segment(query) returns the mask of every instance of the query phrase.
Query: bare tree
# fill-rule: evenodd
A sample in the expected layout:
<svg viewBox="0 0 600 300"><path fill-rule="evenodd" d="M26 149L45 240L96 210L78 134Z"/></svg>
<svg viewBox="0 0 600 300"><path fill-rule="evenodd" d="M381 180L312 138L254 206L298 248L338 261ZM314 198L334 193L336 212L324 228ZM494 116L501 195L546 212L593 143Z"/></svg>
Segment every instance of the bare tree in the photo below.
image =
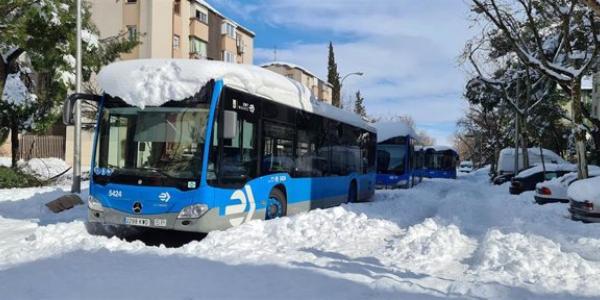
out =
<svg viewBox="0 0 600 300"><path fill-rule="evenodd" d="M585 146L586 134L587 129L583 126L583 108L581 98L581 79L597 60L600 49L599 32L598 24L591 9L577 0L472 0L475 11L481 15L492 24L502 35L506 44L523 63L558 83L571 97L573 116L573 128L575 135L579 177L584 179L588 176Z"/></svg>

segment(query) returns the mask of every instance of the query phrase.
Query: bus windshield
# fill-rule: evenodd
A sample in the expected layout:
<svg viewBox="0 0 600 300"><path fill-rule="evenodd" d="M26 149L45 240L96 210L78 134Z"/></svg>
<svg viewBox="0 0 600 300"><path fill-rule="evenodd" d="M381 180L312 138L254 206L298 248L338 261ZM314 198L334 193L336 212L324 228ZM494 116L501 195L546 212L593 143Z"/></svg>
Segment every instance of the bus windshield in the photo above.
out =
<svg viewBox="0 0 600 300"><path fill-rule="evenodd" d="M193 107L149 107L142 109L135 107L124 107L104 108L100 120L94 174L100 176L117 178L130 176L141 177L161 177L173 180L199 180L202 164L202 157L208 114L208 106L204 104Z"/></svg>
<svg viewBox="0 0 600 300"><path fill-rule="evenodd" d="M378 146L377 157L377 169L378 173L383 174L394 174L399 175L404 174L405 170L405 165L407 150L407 145L393 145L379 144Z"/></svg>

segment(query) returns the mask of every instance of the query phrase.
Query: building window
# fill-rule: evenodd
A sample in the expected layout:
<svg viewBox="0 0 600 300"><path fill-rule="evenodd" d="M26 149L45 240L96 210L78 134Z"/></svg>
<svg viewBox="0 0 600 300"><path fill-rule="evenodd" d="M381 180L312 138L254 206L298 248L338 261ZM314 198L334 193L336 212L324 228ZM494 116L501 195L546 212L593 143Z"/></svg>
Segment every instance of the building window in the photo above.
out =
<svg viewBox="0 0 600 300"><path fill-rule="evenodd" d="M136 41L137 39L137 26L133 25L128 25L127 27L128 37L130 41Z"/></svg>
<svg viewBox="0 0 600 300"><path fill-rule="evenodd" d="M235 26L228 22L224 22L222 25L222 34L225 34L230 37L234 39L236 39L236 30Z"/></svg>
<svg viewBox="0 0 600 300"><path fill-rule="evenodd" d="M223 51L223 61L231 63L235 63L235 55L232 53L227 51Z"/></svg>
<svg viewBox="0 0 600 300"><path fill-rule="evenodd" d="M179 49L180 47L180 37L177 35L173 35L173 49Z"/></svg>
<svg viewBox="0 0 600 300"><path fill-rule="evenodd" d="M174 7L173 8L174 14L179 15L180 15L180 12L181 4L180 0L176 0L174 3Z"/></svg>
<svg viewBox="0 0 600 300"><path fill-rule="evenodd" d="M204 23L208 23L208 16L205 12L198 10L195 11L195 16L197 20Z"/></svg>
<svg viewBox="0 0 600 300"><path fill-rule="evenodd" d="M206 58L207 56L207 43L199 39L192 37L190 40L191 51L189 52L192 54L192 58Z"/></svg>

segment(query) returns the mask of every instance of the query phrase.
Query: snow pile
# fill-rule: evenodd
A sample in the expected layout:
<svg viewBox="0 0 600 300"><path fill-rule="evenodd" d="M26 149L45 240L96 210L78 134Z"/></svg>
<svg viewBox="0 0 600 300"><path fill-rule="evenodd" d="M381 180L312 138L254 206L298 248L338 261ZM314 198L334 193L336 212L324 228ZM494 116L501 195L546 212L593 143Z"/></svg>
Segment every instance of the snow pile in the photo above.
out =
<svg viewBox="0 0 600 300"><path fill-rule="evenodd" d="M569 220L564 206L540 206L532 204L530 191L518 196L508 195L505 186L494 186L488 183L486 168L454 180L427 180L413 189L378 191L374 203L344 205L328 209L319 209L293 216L269 221L256 220L228 230L213 232L200 241L193 241L179 248L153 247L138 241L128 242L115 238L88 235L85 228L86 209L83 205L61 214L51 214L42 204L67 192L68 187L0 190L0 289L8 299L49 298L79 298L82 292L104 298L122 297L129 298L269 298L275 292L285 298L366 299L476 298L481 299L558 299L600 296L600 229L600 224L585 224ZM166 274L162 276L139 277L134 274ZM145 287L131 290L132 285Z"/></svg>
<svg viewBox="0 0 600 300"><path fill-rule="evenodd" d="M47 180L67 171L71 168L66 162L60 159L56 158L45 158L41 159L37 158L32 159L27 161L20 161L19 166L23 172L33 175L37 178L43 180Z"/></svg>
<svg viewBox="0 0 600 300"><path fill-rule="evenodd" d="M378 122L375 126L377 129L377 141L382 142L395 137L400 137L409 136L415 138L417 137L415 130L404 122Z"/></svg>
<svg viewBox="0 0 600 300"><path fill-rule="evenodd" d="M26 86L21 79L21 73L19 72L17 73L9 74L6 80L4 88L1 99L6 102L16 106L26 106L30 105L37 100L37 96L29 92L29 90Z"/></svg>
<svg viewBox="0 0 600 300"><path fill-rule="evenodd" d="M66 162L61 159L57 158L34 158L28 161L22 160L17 161L17 167L23 172L34 176L38 179L44 181L52 178L67 171L71 168ZM0 157L0 166L7 167L11 166L11 157ZM66 172L66 178L71 172Z"/></svg>
<svg viewBox="0 0 600 300"><path fill-rule="evenodd" d="M582 202L585 201L591 201L595 202L600 201L600 177L594 177L583 180L579 180L575 182L570 185L568 191L568 195L571 199Z"/></svg>
<svg viewBox="0 0 600 300"><path fill-rule="evenodd" d="M286 105L347 122L353 125L372 130L372 128L357 115L318 101L312 98L310 90L298 82L257 66L233 64L217 61L195 60L185 60L148 59L125 61L114 63L102 69L98 76L99 86L109 95L123 99L128 104L142 108L149 106L159 106L171 100L179 101L193 96L200 91L202 87L211 80L218 80L222 79L227 86L276 101Z"/></svg>
<svg viewBox="0 0 600 300"><path fill-rule="evenodd" d="M587 293L586 287L596 285L600 280L600 262L588 261L574 253L566 253L562 251L561 245L542 237L517 233L504 234L498 230L492 230L487 234L477 255L477 267L472 271L479 276L493 278L502 284L511 285L520 284L531 285L534 290L556 290Z"/></svg>

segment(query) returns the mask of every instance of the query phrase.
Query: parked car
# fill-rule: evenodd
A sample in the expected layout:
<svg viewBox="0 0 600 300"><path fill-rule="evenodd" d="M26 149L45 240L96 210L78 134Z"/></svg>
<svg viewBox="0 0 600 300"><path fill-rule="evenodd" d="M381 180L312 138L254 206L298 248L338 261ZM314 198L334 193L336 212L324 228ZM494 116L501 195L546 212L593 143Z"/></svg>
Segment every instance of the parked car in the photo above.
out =
<svg viewBox="0 0 600 300"><path fill-rule="evenodd" d="M464 173L469 173L473 171L473 165L472 161L462 161L459 166L458 171Z"/></svg>
<svg viewBox="0 0 600 300"><path fill-rule="evenodd" d="M570 185L574 182L578 180L578 176L576 172L572 172L564 175L564 176L540 183L536 184L536 192L534 196L536 203L540 204L555 203L559 202L562 203L569 203L569 200L567 192ZM596 166L589 166L589 176L592 177L600 176L600 169Z"/></svg>
<svg viewBox="0 0 600 300"><path fill-rule="evenodd" d="M521 172L516 176L512 178L509 190L510 194L519 194L523 192L535 190L537 184L544 181L550 180L554 178L561 177L566 174L575 171L576 166L571 164L546 164L545 168L540 165L530 168Z"/></svg>
<svg viewBox="0 0 600 300"><path fill-rule="evenodd" d="M494 176L492 179L493 184L498 185L505 184L503 183L507 182L511 181L514 176L514 174L512 174L508 173L510 174L505 174Z"/></svg>
<svg viewBox="0 0 600 300"><path fill-rule="evenodd" d="M499 185L511 180L515 176L514 172L515 160L515 153L514 148L507 148L500 151L497 166L495 172L491 174L493 184ZM562 164L567 163L560 156L551 150L543 149L543 161L547 164ZM542 164L542 156L539 148L529 148L528 151L529 161L530 165ZM519 150L519 170L524 170L523 163L522 152Z"/></svg>
<svg viewBox="0 0 600 300"><path fill-rule="evenodd" d="M600 176L576 181L569 186L568 193L570 204L569 210L572 219L587 222L600 222Z"/></svg>

